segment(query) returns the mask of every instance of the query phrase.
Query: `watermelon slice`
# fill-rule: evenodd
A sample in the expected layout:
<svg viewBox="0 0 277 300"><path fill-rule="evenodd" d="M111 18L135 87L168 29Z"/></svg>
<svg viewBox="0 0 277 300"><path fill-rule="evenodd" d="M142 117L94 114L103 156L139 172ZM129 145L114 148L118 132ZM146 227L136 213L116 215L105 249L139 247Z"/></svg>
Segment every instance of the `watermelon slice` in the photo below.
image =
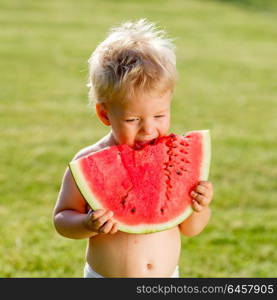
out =
<svg viewBox="0 0 277 300"><path fill-rule="evenodd" d="M191 205L192 201L191 192L201 180L207 180L209 171L211 153L209 130L192 131L183 136L172 134L159 138L148 144L144 145L137 149L124 144L108 147L68 163L77 185L85 199L94 210L102 208L113 211L113 219L117 222L119 230L132 233L147 233L159 231L171 228L179 224L192 213Z"/></svg>

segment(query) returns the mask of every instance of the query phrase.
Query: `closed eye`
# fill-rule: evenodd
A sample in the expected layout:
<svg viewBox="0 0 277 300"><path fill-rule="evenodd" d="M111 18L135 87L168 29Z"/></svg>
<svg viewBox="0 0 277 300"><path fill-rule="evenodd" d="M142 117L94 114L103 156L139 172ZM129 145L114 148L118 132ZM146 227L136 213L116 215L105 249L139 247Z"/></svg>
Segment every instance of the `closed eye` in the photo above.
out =
<svg viewBox="0 0 277 300"><path fill-rule="evenodd" d="M132 119L128 119L124 121L129 122L133 122L139 119L134 119L136 118Z"/></svg>
<svg viewBox="0 0 277 300"><path fill-rule="evenodd" d="M131 119L126 119L125 122L132 123L130 122L134 122L140 119L136 118L133 118ZM153 117L157 118L161 118L166 116L164 115L157 115Z"/></svg>

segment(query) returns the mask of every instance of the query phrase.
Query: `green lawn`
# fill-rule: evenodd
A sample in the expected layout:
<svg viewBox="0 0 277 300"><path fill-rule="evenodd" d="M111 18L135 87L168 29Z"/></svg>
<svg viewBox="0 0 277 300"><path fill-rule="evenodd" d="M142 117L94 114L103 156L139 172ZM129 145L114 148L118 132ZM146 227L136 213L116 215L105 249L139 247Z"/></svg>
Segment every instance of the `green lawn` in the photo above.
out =
<svg viewBox="0 0 277 300"><path fill-rule="evenodd" d="M0 0L0 83L0 125L1 131L0 152L0 277L81 277L84 262L85 240L72 240L61 237L54 230L51 217L65 167L79 149L94 142L106 133L107 129L98 122L94 114L87 106L87 59L96 46L105 36L110 27L125 20L132 20L145 17L167 29L171 36L176 37L179 77L178 85L174 99L171 132L182 133L188 130L210 128L212 137L213 155L210 179L215 186L215 196L212 205L213 214L210 224L199 236L191 238L182 237L181 277L277 277L277 261L276 244L277 228L277 137L277 84L277 6L274 1L256 1L168 0L120 1L64 0L32 1Z"/></svg>

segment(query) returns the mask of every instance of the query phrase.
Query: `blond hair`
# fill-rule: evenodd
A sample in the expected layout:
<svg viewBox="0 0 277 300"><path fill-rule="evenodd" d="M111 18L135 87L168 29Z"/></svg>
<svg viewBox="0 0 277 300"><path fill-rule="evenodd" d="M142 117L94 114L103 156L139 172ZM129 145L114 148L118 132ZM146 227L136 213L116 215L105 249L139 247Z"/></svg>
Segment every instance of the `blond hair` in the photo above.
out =
<svg viewBox="0 0 277 300"><path fill-rule="evenodd" d="M149 92L153 91L163 93L169 89L174 90L177 78L175 47L171 39L167 38L164 30L158 30L153 23L146 22L146 19L141 19L135 22L128 21L117 27L112 27L106 39L97 46L88 61L89 65L89 78L88 82L89 92L89 99L91 104L95 103L111 102L114 100L124 101L136 96L142 92Z"/></svg>

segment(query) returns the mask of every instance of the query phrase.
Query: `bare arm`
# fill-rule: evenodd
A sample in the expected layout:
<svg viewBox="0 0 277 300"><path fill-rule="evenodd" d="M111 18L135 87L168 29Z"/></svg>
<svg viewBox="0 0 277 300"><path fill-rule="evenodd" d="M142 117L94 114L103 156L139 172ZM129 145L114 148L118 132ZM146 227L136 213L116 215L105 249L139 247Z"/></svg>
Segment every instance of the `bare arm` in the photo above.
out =
<svg viewBox="0 0 277 300"><path fill-rule="evenodd" d="M98 234L98 233L113 234L117 232L117 225L112 219L112 214L110 211L98 210L88 212L87 203L81 194L76 184L69 168L67 168L65 172L55 208L53 214L53 221L57 232L63 236L74 239L90 238ZM84 149L78 153L76 155L73 159L77 159L83 156L98 150L106 146L110 142L109 135L104 138L102 144L98 143L98 145L91 146Z"/></svg>
<svg viewBox="0 0 277 300"><path fill-rule="evenodd" d="M64 175L60 192L59 193L56 205L54 209L53 218L54 225L58 233L66 237L74 239L78 239L89 238L97 234L97 232L94 232L89 229L85 225L87 221L88 215L86 211L86 203L84 199L80 193L77 187L71 174L71 171L67 168Z"/></svg>
<svg viewBox="0 0 277 300"><path fill-rule="evenodd" d="M183 234L189 237L195 236L196 235L200 233L207 225L210 219L211 214L211 210L208 206L204 208L199 212L195 212L195 211L184 221L179 225L179 228L182 233Z"/></svg>
<svg viewBox="0 0 277 300"><path fill-rule="evenodd" d="M192 207L194 211L187 219L182 222L179 226L181 233L189 237L194 236L202 232L209 222L211 215L211 210L209 206L212 200L213 196L213 187L211 182L205 181L201 181L195 189L195 191L192 191L191 195L193 198Z"/></svg>

